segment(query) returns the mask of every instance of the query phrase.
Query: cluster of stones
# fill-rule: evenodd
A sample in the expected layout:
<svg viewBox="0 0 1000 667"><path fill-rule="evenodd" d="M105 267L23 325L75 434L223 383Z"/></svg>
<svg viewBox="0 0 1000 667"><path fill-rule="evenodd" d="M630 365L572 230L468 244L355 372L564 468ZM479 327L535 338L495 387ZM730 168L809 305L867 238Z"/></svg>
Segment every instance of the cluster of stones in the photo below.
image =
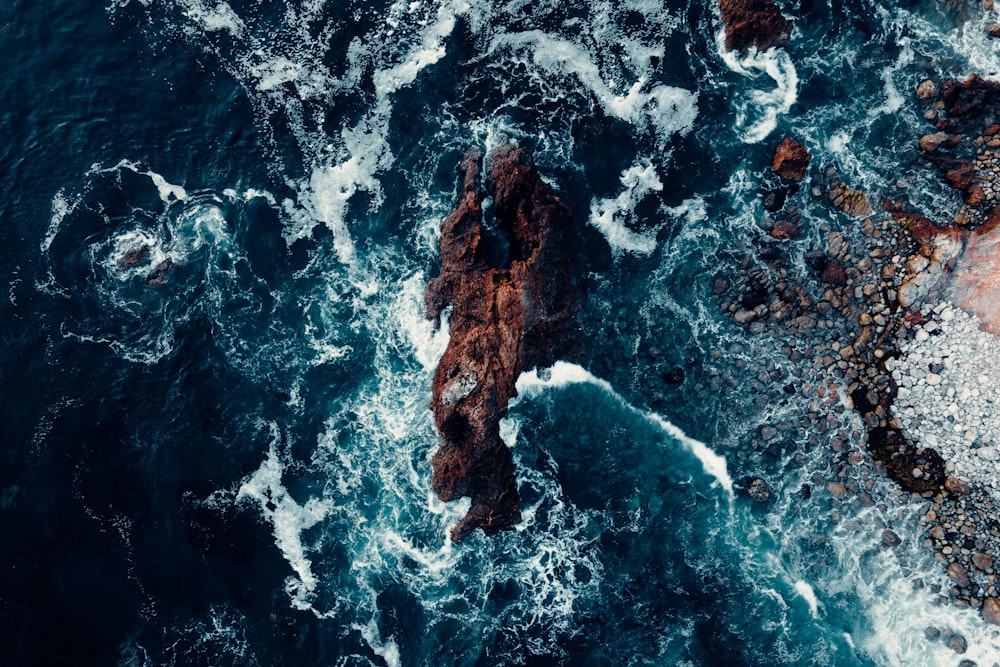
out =
<svg viewBox="0 0 1000 667"><path fill-rule="evenodd" d="M898 250L881 269L899 276L897 291L877 292L894 313L877 349L881 357L864 359L860 362L892 373L884 385L863 384L851 394L869 426L869 451L885 461L887 452L877 453L876 448L895 449L896 470L889 473L904 489L919 493L931 505L922 518L928 535L923 543L946 568L949 585L939 590L940 602L980 609L984 620L1000 625L1000 592L993 563L1000 551L1000 526L994 512L1000 497L994 476L997 456L992 409L991 378L981 370L995 347L995 337L980 329L978 319L939 301L941 294L967 295L990 290L992 278L975 274L992 272L991 246L1000 176L994 164L995 149L1000 148L995 121L1000 88L972 76L965 82L945 82L940 98L926 118L939 122L939 133L921 138L920 148L951 185L963 193L963 207L953 221L973 231L938 226L920 215L902 212L896 204L889 207L897 224ZM952 642L957 652L965 652L964 642L931 627L928 632ZM917 90L920 99L933 99L938 91L927 81Z"/></svg>
<svg viewBox="0 0 1000 667"><path fill-rule="evenodd" d="M809 448L820 444L830 448L829 470L815 473L804 492L811 494L815 488L825 489L831 498L831 519L837 521L856 512L857 508L874 506L873 477L889 471L885 464L864 454L864 427L844 412L852 403L850 396L872 394L871 411L862 413L869 427L887 427L888 413L880 395L890 395L893 389L890 375L876 361L887 355L881 344L895 320L894 305L900 277L891 259L900 260L898 226L888 219L878 220L870 214L862 223L864 245L853 248L843 234L827 230L825 248L804 253L807 265L815 272L811 278L802 278L791 268L785 243L799 237L776 234L777 221L769 232L773 240L761 239L758 252L744 255L738 273L732 278L716 277L715 286L722 310L751 333L788 337L781 348L793 365L797 381L786 384L787 393L800 393L808 402L807 414L775 424L765 424L760 430L757 448L766 451L778 441L792 437ZM836 170L824 171L826 199L849 214L872 213L869 197L836 179ZM794 170L786 169L788 155L809 156L802 147L793 150L786 139L778 148L771 170L794 184L808 172L799 159ZM748 487L755 500L764 497L759 484ZM823 196L824 185L813 187L815 197ZM779 222L788 218L788 207L777 214ZM880 533L888 528L883 525L873 527ZM876 264L886 267L876 271Z"/></svg>
<svg viewBox="0 0 1000 667"><path fill-rule="evenodd" d="M926 322L912 329L907 340L901 342L901 356L887 364L899 388L891 411L910 442L922 441L943 455L948 475L943 492L935 495L924 519L929 531L925 544L946 567L952 584L949 594L954 605L981 608L987 621L1000 624L1000 588L992 554L1000 554L1000 525L994 511L1000 504L1000 482L995 473L1000 454L997 450L997 402L991 388L1000 384L1000 357L995 336L980 329L977 319L944 302L933 306L925 304L920 311Z"/></svg>
<svg viewBox="0 0 1000 667"><path fill-rule="evenodd" d="M918 146L928 161L939 168L949 185L963 192L965 205L954 215L953 222L961 227L981 224L985 218L985 213L996 206L1000 193L997 184L1000 173L1000 86L974 75L965 81L948 80L941 85L940 92L934 81L926 80L917 89L917 97L930 105L923 117L934 125L936 131L919 137Z"/></svg>

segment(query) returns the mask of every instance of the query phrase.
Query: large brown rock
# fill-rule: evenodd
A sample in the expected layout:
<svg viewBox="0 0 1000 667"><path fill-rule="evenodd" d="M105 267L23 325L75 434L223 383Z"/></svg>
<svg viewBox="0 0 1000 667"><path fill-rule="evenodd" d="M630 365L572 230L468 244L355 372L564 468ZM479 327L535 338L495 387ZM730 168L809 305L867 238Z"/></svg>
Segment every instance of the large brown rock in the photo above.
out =
<svg viewBox="0 0 1000 667"><path fill-rule="evenodd" d="M727 50L745 53L753 46L759 51L764 51L773 46L780 46L787 42L790 34L791 24L782 14L773 0L720 0L721 17L725 28L725 46Z"/></svg>
<svg viewBox="0 0 1000 667"><path fill-rule="evenodd" d="M458 204L443 223L440 244L441 272L429 283L425 298L428 317L435 319L451 304L449 345L438 365L433 382L431 407L442 441L432 459L434 491L444 501L471 496L472 507L451 533L457 543L478 527L490 535L520 521L520 508L511 453L499 436L499 422L507 413L509 400L516 395L515 381L523 370L549 365L578 342L573 332L578 300L569 252L573 230L570 210L554 190L541 180L528 150L507 144L496 149L487 159L485 192L481 183L482 153L471 151L461 164L462 190ZM484 222L482 203L485 195L492 197L492 225Z"/></svg>
<svg viewBox="0 0 1000 667"><path fill-rule="evenodd" d="M983 601L983 605L981 611L984 620L995 625L1000 625L1000 600L994 597L986 597Z"/></svg>
<svg viewBox="0 0 1000 667"><path fill-rule="evenodd" d="M771 169L781 177L793 181L800 181L804 176L808 168L809 163L812 156L799 142L789 138L785 138L778 145L773 159Z"/></svg>

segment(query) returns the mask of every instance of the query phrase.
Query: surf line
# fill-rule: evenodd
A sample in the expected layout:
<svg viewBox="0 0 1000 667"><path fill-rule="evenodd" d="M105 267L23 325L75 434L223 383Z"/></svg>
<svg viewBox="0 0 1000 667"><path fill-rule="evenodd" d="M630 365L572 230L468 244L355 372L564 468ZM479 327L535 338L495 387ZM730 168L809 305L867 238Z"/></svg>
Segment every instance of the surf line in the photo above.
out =
<svg viewBox="0 0 1000 667"><path fill-rule="evenodd" d="M726 460L701 441L687 436L680 428L658 414L641 410L633 406L607 381L597 377L579 365L562 361L558 361L549 368L542 370L535 369L521 373L516 383L517 397L511 401L510 407L514 407L522 400L530 400L536 398L547 390L564 387L574 384L588 384L598 387L622 407L657 427L669 436L679 442L693 455L699 460L706 473L715 479L713 484L724 488L731 503L734 498L733 482L728 470Z"/></svg>

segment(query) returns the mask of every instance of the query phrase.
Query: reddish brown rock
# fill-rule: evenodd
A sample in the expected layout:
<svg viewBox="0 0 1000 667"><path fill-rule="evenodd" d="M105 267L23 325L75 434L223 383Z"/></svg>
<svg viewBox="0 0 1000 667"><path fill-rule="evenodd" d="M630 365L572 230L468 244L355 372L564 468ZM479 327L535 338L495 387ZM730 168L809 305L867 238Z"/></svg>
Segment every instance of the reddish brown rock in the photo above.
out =
<svg viewBox="0 0 1000 667"><path fill-rule="evenodd" d="M440 244L441 272L427 287L426 304L428 317L438 320L444 308L451 305L449 344L438 366L433 380L431 406L442 441L432 459L434 492L444 501L471 496L472 507L451 533L453 541L460 541L478 527L490 535L520 521L520 508L511 453L499 436L499 422L507 413L509 399L516 395L515 382L521 371L555 362L557 353L573 345L572 329L578 304L569 252L572 223L569 207L539 177L528 150L505 144L494 151L487 160L485 193L480 182L482 154L474 150L461 162L462 190L458 204L443 223ZM484 224L482 202L486 194L492 197L495 224Z"/></svg>
<svg viewBox="0 0 1000 667"><path fill-rule="evenodd" d="M1000 84L984 80L974 73L964 81L949 79L942 84L940 97L945 106L945 111L949 119L951 126L964 131L981 127L980 119L992 114L1000 98Z"/></svg>
<svg viewBox="0 0 1000 667"><path fill-rule="evenodd" d="M974 162L970 159L935 153L927 154L928 159L941 171L946 182L953 188L962 192L964 196L964 202L970 206L979 206L983 203L984 195L982 187L977 178L977 170Z"/></svg>
<svg viewBox="0 0 1000 667"><path fill-rule="evenodd" d="M1000 336L1000 209L994 209L979 227L966 228L941 226L922 216L910 213L893 212L893 216L910 234L919 245L918 253L906 261L906 275L898 290L900 304L909 307L919 299L931 293L936 299L948 301L979 318L982 328Z"/></svg>
<svg viewBox="0 0 1000 667"><path fill-rule="evenodd" d="M799 226L786 220L778 220L773 225L769 233L773 238L781 240L788 239L796 239L802 234Z"/></svg>
<svg viewBox="0 0 1000 667"><path fill-rule="evenodd" d="M129 268L141 264L145 264L150 261L151 253L149 246L142 244L127 251L117 260L117 264L120 269Z"/></svg>
<svg viewBox="0 0 1000 667"><path fill-rule="evenodd" d="M922 136L918 142L919 147L922 151L929 152L936 151L940 146L951 147L957 145L960 141L960 137L940 131L934 133Z"/></svg>
<svg viewBox="0 0 1000 667"><path fill-rule="evenodd" d="M926 156L940 171L950 186L962 192L965 205L974 208L986 208L987 200L981 182L996 179L988 164L977 165L976 145L982 143L983 127L989 129L994 123L996 110L1000 107L1000 84L987 81L975 74L963 81L951 79L944 82L941 86L938 106L943 108L944 116L936 119L935 126L941 132L925 135L919 142ZM942 151L942 147L955 150Z"/></svg>
<svg viewBox="0 0 1000 667"><path fill-rule="evenodd" d="M873 211L869 200L865 193L861 191L853 189L842 181L832 183L827 194L828 200L836 207L853 216L860 217L871 215Z"/></svg>
<svg viewBox="0 0 1000 667"><path fill-rule="evenodd" d="M781 177L793 181L800 181L805 175L812 155L799 143L789 138L785 138L778 145L773 159L771 169Z"/></svg>
<svg viewBox="0 0 1000 667"><path fill-rule="evenodd" d="M173 266L171 258L167 258L159 263L147 276L146 279L147 284L156 286L164 284L167 276Z"/></svg>
<svg viewBox="0 0 1000 667"><path fill-rule="evenodd" d="M959 586L964 588L968 587L971 583L970 579L966 570L959 562L953 562L948 566L947 571L948 576Z"/></svg>
<svg viewBox="0 0 1000 667"><path fill-rule="evenodd" d="M832 285L841 285L847 283L847 277L846 272L841 262L835 259L831 259L826 265L821 272L820 277L823 282Z"/></svg>
<svg viewBox="0 0 1000 667"><path fill-rule="evenodd" d="M952 476L948 476L945 482L945 487L948 492L954 495L965 495L969 493L970 489L967 483L959 478Z"/></svg>
<svg viewBox="0 0 1000 667"><path fill-rule="evenodd" d="M1000 600L994 597L986 597L983 601L983 605L981 611L983 617L986 622L996 625L1000 625Z"/></svg>
<svg viewBox="0 0 1000 667"><path fill-rule="evenodd" d="M747 53L752 46L762 52L773 46L780 46L787 42L790 35L791 24L782 14L773 0L720 0L721 19L725 27L725 46L727 50Z"/></svg>

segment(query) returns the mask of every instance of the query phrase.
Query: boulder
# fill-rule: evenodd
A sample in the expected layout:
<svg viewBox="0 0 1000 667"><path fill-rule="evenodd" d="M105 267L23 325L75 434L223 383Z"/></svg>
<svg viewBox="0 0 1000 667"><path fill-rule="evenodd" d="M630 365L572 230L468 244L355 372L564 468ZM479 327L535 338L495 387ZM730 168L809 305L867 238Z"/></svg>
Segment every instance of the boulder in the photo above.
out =
<svg viewBox="0 0 1000 667"><path fill-rule="evenodd" d="M778 145L773 158L771 169L782 178L793 181L800 181L805 175L812 155L799 143L789 138L785 138Z"/></svg>
<svg viewBox="0 0 1000 667"><path fill-rule="evenodd" d="M820 279L825 283L832 285L844 285L847 281L846 271L841 262L835 259L831 259L822 270L820 274Z"/></svg>
<svg viewBox="0 0 1000 667"><path fill-rule="evenodd" d="M948 566L947 571L948 576L959 586L963 588L966 588L972 583L964 566L957 562L953 562Z"/></svg>
<svg viewBox="0 0 1000 667"><path fill-rule="evenodd" d="M995 597L986 597L983 601L981 612L985 621L991 624L1000 625L1000 601Z"/></svg>
<svg viewBox="0 0 1000 667"><path fill-rule="evenodd" d="M167 276L173 266L172 259L168 258L159 263L146 277L146 283L150 285L156 286L164 284Z"/></svg>
<svg viewBox="0 0 1000 667"><path fill-rule="evenodd" d="M141 244L128 250L118 259L117 264L120 269L129 268L141 264L145 264L150 261L151 251L147 244Z"/></svg>
<svg viewBox="0 0 1000 667"><path fill-rule="evenodd" d="M769 233L773 238L781 240L798 238L801 234L801 230L799 226L786 220L778 220L773 225Z"/></svg>
<svg viewBox="0 0 1000 667"><path fill-rule="evenodd" d="M762 503L767 503L771 497L771 493L766 481L760 478L753 478L748 485L747 489L750 496L755 502Z"/></svg>

